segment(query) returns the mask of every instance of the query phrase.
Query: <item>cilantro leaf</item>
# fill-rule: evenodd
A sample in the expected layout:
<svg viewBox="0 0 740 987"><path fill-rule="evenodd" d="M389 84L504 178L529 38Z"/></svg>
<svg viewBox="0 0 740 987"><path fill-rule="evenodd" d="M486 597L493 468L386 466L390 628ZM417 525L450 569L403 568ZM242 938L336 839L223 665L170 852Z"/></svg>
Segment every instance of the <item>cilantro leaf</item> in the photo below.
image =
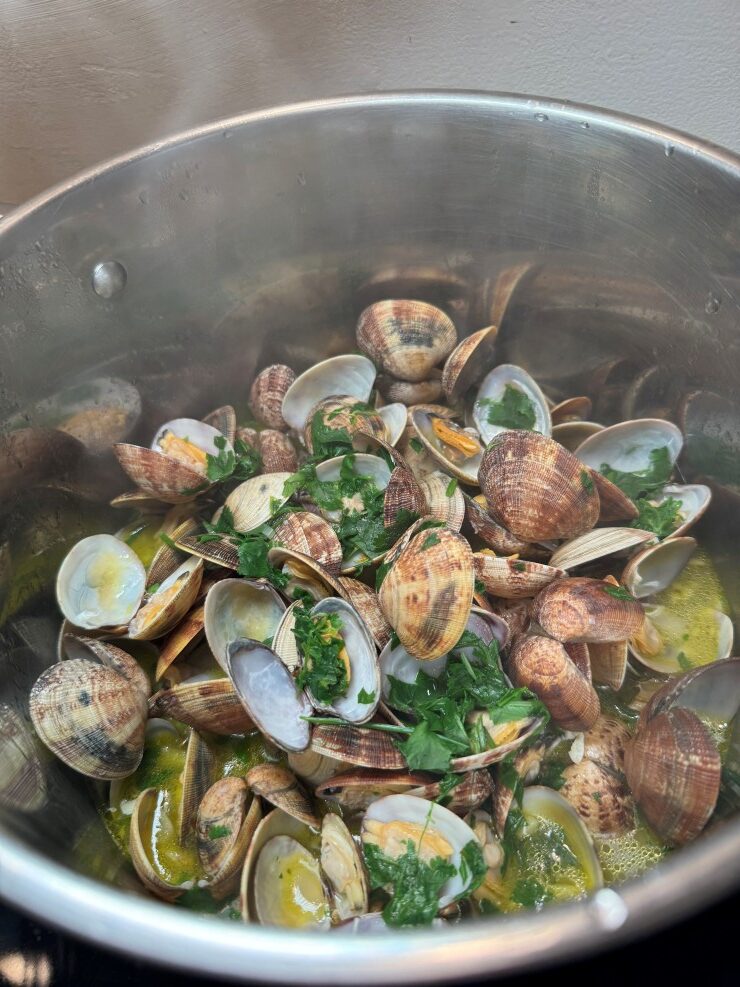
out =
<svg viewBox="0 0 740 987"><path fill-rule="evenodd" d="M442 888L457 873L455 865L438 857L425 861L418 855L413 841L408 839L404 853L396 858L388 857L376 844L366 843L363 850L372 888L391 888L392 898L382 911L386 924L393 927L417 926L431 923L439 909L439 899Z"/></svg>
<svg viewBox="0 0 740 987"><path fill-rule="evenodd" d="M344 648L344 641L341 635L341 619L337 613L312 615L300 606L297 610L293 632L303 663L296 679L296 688L301 689L308 688L319 703L330 704L346 693L349 681L345 663L341 660L340 655Z"/></svg>
<svg viewBox="0 0 740 987"><path fill-rule="evenodd" d="M456 752L447 738L431 731L428 721L422 720L414 729L413 733L404 741L396 742L405 759L410 770L424 770L445 773L449 770L451 756Z"/></svg>
<svg viewBox="0 0 740 987"><path fill-rule="evenodd" d="M511 900L516 903L528 908L540 908L546 903L552 900L552 895L536 878L530 877L524 877L517 880L511 895Z"/></svg>
<svg viewBox="0 0 740 987"><path fill-rule="evenodd" d="M459 897L467 896L479 887L486 875L488 869L483 857L482 848L479 842L473 838L460 850L461 861L458 873L466 886Z"/></svg>
<svg viewBox="0 0 740 987"><path fill-rule="evenodd" d="M535 406L528 396L517 387L507 384L501 399L497 401L489 398L480 399L479 405L484 406L488 423L509 429L532 430L536 421Z"/></svg>
<svg viewBox="0 0 740 987"><path fill-rule="evenodd" d="M457 478L452 478L446 487L445 494L447 498L452 498L458 486L458 482Z"/></svg>
<svg viewBox="0 0 740 987"><path fill-rule="evenodd" d="M206 473L208 480L212 483L222 482L232 478L243 481L257 475L261 468L261 458L258 452L240 439L236 439L233 450L226 448L227 442L226 437L221 435L214 438L214 444L219 451L217 455L206 454Z"/></svg>
<svg viewBox="0 0 740 987"><path fill-rule="evenodd" d="M368 705L374 702L376 697L375 691L369 692L363 688L361 688L358 693L357 699L360 704Z"/></svg>
<svg viewBox="0 0 740 987"><path fill-rule="evenodd" d="M671 477L672 469L668 447L664 446L654 449L650 453L650 466L643 471L627 472L613 469L606 463L602 464L599 471L634 501L645 495L653 494L661 490Z"/></svg>
<svg viewBox="0 0 740 987"><path fill-rule="evenodd" d="M646 497L640 497L635 502L639 510L639 516L631 522L630 526L652 532L662 539L670 535L681 523L681 514L682 502L675 498L669 497L660 504L653 503Z"/></svg>
<svg viewBox="0 0 740 987"><path fill-rule="evenodd" d="M213 840L225 837L231 835L232 830L229 827L221 825L211 825L208 830L208 838Z"/></svg>
<svg viewBox="0 0 740 987"><path fill-rule="evenodd" d="M412 437L409 442L409 444L412 450L417 453L420 454L424 452L424 447L420 440L416 437Z"/></svg>
<svg viewBox="0 0 740 987"><path fill-rule="evenodd" d="M620 600L634 602L634 597L622 586L615 586L610 583L604 582L603 587L604 591L614 598Z"/></svg>
<svg viewBox="0 0 740 987"><path fill-rule="evenodd" d="M424 540L421 545L421 550L424 551L431 547L435 545L440 544L441 540L439 536L434 533L430 533Z"/></svg>
<svg viewBox="0 0 740 987"><path fill-rule="evenodd" d="M684 652L680 651L677 656L677 662L679 666L682 670L687 671L692 670L694 666L690 659L688 659Z"/></svg>
<svg viewBox="0 0 740 987"><path fill-rule="evenodd" d="M585 469L581 469L580 474L580 481L583 488L589 493L593 492L594 488L594 482L589 472Z"/></svg>

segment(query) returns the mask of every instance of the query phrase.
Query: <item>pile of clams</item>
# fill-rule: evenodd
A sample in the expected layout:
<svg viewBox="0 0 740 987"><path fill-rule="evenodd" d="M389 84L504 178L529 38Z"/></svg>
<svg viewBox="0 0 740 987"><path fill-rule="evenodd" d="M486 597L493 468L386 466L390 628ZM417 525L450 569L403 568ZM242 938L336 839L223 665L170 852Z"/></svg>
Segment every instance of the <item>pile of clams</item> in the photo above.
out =
<svg viewBox="0 0 740 987"><path fill-rule="evenodd" d="M30 692L30 719L40 740L66 767L106 785L100 815L145 892L188 907L267 925L320 928L418 925L535 907L587 894L605 883L631 877L715 824L738 803L740 660L732 658L733 631L723 595L694 527L712 501L709 486L683 482L681 429L662 418L636 418L605 426L593 421L589 396L546 392L524 368L499 361L495 325L461 336L450 314L424 301L396 299L371 303L358 317L355 351L305 368L271 364L244 385L252 418L240 421L232 406L163 423L147 443L115 442L114 453L130 485L112 504L134 514L119 531L83 538L59 567L56 590L62 616L57 661L42 673ZM25 791L19 766L13 761L13 791ZM5 719L2 741L25 724Z"/></svg>

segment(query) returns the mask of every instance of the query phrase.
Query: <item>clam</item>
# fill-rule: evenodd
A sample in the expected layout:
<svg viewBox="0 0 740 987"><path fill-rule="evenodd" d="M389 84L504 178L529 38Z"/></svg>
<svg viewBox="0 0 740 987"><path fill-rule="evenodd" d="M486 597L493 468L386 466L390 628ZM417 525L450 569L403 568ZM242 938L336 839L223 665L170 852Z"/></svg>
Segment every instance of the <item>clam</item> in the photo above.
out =
<svg viewBox="0 0 740 987"><path fill-rule="evenodd" d="M487 552L473 554L473 559L476 578L482 582L486 592L498 597L509 599L532 597L554 580L562 577L566 574L563 569L535 562L523 561L517 558L501 558Z"/></svg>
<svg viewBox="0 0 740 987"><path fill-rule="evenodd" d="M548 437L527 431L504 431L494 438L486 449L480 464L479 481L493 519L517 537L528 540L571 539L594 527L599 513L599 498L594 485L575 456Z"/></svg>
<svg viewBox="0 0 740 987"><path fill-rule="evenodd" d="M562 401L550 408L550 413L553 426L560 424L582 421L588 419L592 411L592 400L587 396L576 396Z"/></svg>
<svg viewBox="0 0 740 987"><path fill-rule="evenodd" d="M156 680L162 680L170 667L177 658L198 641L204 632L205 620L204 606L200 605L190 611L170 633L162 643L158 654L155 675Z"/></svg>
<svg viewBox="0 0 740 987"><path fill-rule="evenodd" d="M117 509L134 510L139 511L144 514L159 512L162 508L163 502L150 494L138 489L126 492L111 499L110 506Z"/></svg>
<svg viewBox="0 0 740 987"><path fill-rule="evenodd" d="M619 642L591 642L588 646L593 682L598 685L605 685L617 692L624 683L628 661L628 642L624 640Z"/></svg>
<svg viewBox="0 0 740 987"><path fill-rule="evenodd" d="M406 404L397 401L385 405L377 409L377 413L382 419L385 426L386 436L388 441L391 446L395 446L401 438L405 430L407 423L407 409Z"/></svg>
<svg viewBox="0 0 740 987"><path fill-rule="evenodd" d="M149 698L151 691L149 677L135 658L121 648L107 641L66 633L62 635L61 648L63 652L60 660L75 659L92 660L115 671L141 692L145 699Z"/></svg>
<svg viewBox="0 0 740 987"><path fill-rule="evenodd" d="M356 726L320 726L314 727L311 739L311 747L313 751L328 757L353 765L385 771L407 771L406 761L389 734Z"/></svg>
<svg viewBox="0 0 740 987"><path fill-rule="evenodd" d="M477 844L475 834L463 820L441 805L413 796L402 794L385 796L370 804L363 817L361 835L366 855L370 846L374 846L387 857L395 858L407 852L407 841L412 841L417 854L424 862L439 857L453 865L456 872L440 889L439 908L443 908L465 894L474 879L470 869L462 867L462 851L472 840Z"/></svg>
<svg viewBox="0 0 740 987"><path fill-rule="evenodd" d="M585 756L579 763L570 765L563 772L564 783L558 791L576 810L590 832L598 835L623 834L634 828L634 803L624 783L612 772Z"/></svg>
<svg viewBox="0 0 740 987"><path fill-rule="evenodd" d="M555 724L563 729L578 731L586 730L596 722L600 709L599 698L587 676L579 669L562 644L555 640L537 635L531 635L518 639L512 647L508 662L508 669L512 679L516 685L529 688L545 704Z"/></svg>
<svg viewBox="0 0 740 987"><path fill-rule="evenodd" d="M73 624L84 629L94 629L127 624L136 613L143 595L146 581L146 572L136 553L123 542L111 535L101 534L87 537L78 542L66 556L58 572L56 586L57 600L64 616Z"/></svg>
<svg viewBox="0 0 740 987"><path fill-rule="evenodd" d="M288 499L283 492L285 481L292 475L287 472L276 472L250 478L239 485L227 497L224 505L232 513L234 530L245 534L262 526Z"/></svg>
<svg viewBox="0 0 740 987"><path fill-rule="evenodd" d="M379 601L387 620L408 652L414 657L429 660L440 657L457 643L465 627L472 603L474 570L470 545L461 535L444 528L437 528L416 533L392 564L379 590Z"/></svg>
<svg viewBox="0 0 740 987"><path fill-rule="evenodd" d="M358 347L386 372L399 379L415 382L427 379L434 367L448 356L456 344L457 334L454 324L442 310L424 302L408 300L392 300L373 303L361 313L357 327Z"/></svg>
<svg viewBox="0 0 740 987"><path fill-rule="evenodd" d="M504 528L495 522L488 512L485 496L481 494L473 498L463 492L463 498L465 506L465 521L469 529L490 548L497 552L508 555L524 552L529 547L527 543L517 538Z"/></svg>
<svg viewBox="0 0 740 987"><path fill-rule="evenodd" d="M418 439L432 458L443 467L445 471L465 483L477 486L483 446L477 434L458 425L449 419L440 416L421 407L410 409L411 423Z"/></svg>
<svg viewBox="0 0 740 987"><path fill-rule="evenodd" d="M275 546L268 551L268 561L270 565L281 569L290 578L283 591L290 598L297 589L307 592L316 600L331 596L341 595L339 582L331 573L318 562L306 555L291 549Z"/></svg>
<svg viewBox="0 0 740 987"><path fill-rule="evenodd" d="M296 375L290 367L282 364L273 364L263 369L255 378L251 386L249 398L249 405L253 415L261 423L271 429L284 430L288 428L288 424L283 416L282 409L284 398L296 379Z"/></svg>
<svg viewBox="0 0 740 987"><path fill-rule="evenodd" d="M272 541L273 545L292 549L314 559L334 575L338 574L341 566L343 553L341 544L333 528L320 516L307 512L294 512L286 515L274 531Z"/></svg>
<svg viewBox="0 0 740 987"><path fill-rule="evenodd" d="M173 829L172 824L166 813L160 811L165 797L163 793L154 788L148 788L141 792L136 799L132 812L129 836L129 854L136 873L142 883L149 892L166 901L175 901L194 885L192 880L179 884L172 883L157 863L153 854L154 832L155 820L160 828Z"/></svg>
<svg viewBox="0 0 740 987"><path fill-rule="evenodd" d="M399 794L411 792L419 793L434 784L432 776L408 771L383 771L366 768L354 768L328 777L316 786L316 796L336 804L349 814L364 811L373 801L390 794Z"/></svg>
<svg viewBox="0 0 740 987"><path fill-rule="evenodd" d="M269 583L238 579L224 579L212 586L207 594L204 610L204 624L206 637L213 656L225 671L228 645L237 639L244 638L261 641L272 638L285 610L285 604Z"/></svg>
<svg viewBox="0 0 740 987"><path fill-rule="evenodd" d="M491 364L498 330L497 326L491 325L468 336L461 341L447 358L442 373L442 388L447 399L452 401L464 395L486 372L487 367Z"/></svg>
<svg viewBox="0 0 740 987"><path fill-rule="evenodd" d="M233 445L236 435L237 430L235 409L230 405L225 405L215 409L203 418L203 423L211 426L218 430L226 439L229 444Z"/></svg>
<svg viewBox="0 0 740 987"><path fill-rule="evenodd" d="M240 565L237 547L234 541L226 536L216 539L201 541L198 536L189 535L178 538L176 545L177 549L185 553L215 564L222 568L236 571Z"/></svg>
<svg viewBox="0 0 740 987"><path fill-rule="evenodd" d="M686 536L667 539L661 543L650 546L629 560L623 572L622 579L625 586L636 599L643 599L652 596L668 587L677 577L687 564L697 547L696 539Z"/></svg>
<svg viewBox="0 0 740 987"><path fill-rule="evenodd" d="M3 703L0 707L0 805L9 809L22 812L34 812L42 808L47 802L47 788L45 772L35 746L33 736L19 713Z"/></svg>
<svg viewBox="0 0 740 987"><path fill-rule="evenodd" d="M631 736L630 732L622 721L612 716L601 715L594 725L584 734L584 756L606 768L613 773L622 774L624 769L624 753Z"/></svg>
<svg viewBox="0 0 740 987"><path fill-rule="evenodd" d="M135 640L151 640L162 636L172 629L189 611L199 593L203 574L203 560L191 556L177 568L148 598L129 623L128 636Z"/></svg>
<svg viewBox="0 0 740 987"><path fill-rule="evenodd" d="M484 768L480 770L473 770L466 773L463 778L449 793L444 799L444 806L457 815L464 815L477 808L493 795L494 787L490 772ZM439 781L432 781L411 789L406 793L418 797L436 801L440 799L441 786Z"/></svg>
<svg viewBox="0 0 740 987"><path fill-rule="evenodd" d="M203 797L213 781L214 756L209 747L197 731L191 728L189 733L183 769L181 776L181 794L176 813L176 823L180 844L184 845L190 838L194 831L198 808Z"/></svg>
<svg viewBox="0 0 740 987"><path fill-rule="evenodd" d="M436 470L427 474L420 479L419 483L427 509L418 513L429 515L444 522L447 527L454 531L460 531L465 517L465 503L464 496L456 482L447 475Z"/></svg>
<svg viewBox="0 0 740 987"><path fill-rule="evenodd" d="M325 885L318 860L305 845L310 834L306 826L276 808L262 819L255 831L245 862L241 879L241 904L244 918L261 924L288 927L327 927L330 923L330 908L329 893Z"/></svg>
<svg viewBox="0 0 740 987"><path fill-rule="evenodd" d="M721 770L720 756L707 728L691 709L674 707L654 715L640 727L625 753L625 775L636 801L651 827L667 842L673 845L682 845L694 839L706 825L715 807L719 790Z"/></svg>
<svg viewBox="0 0 740 987"><path fill-rule="evenodd" d="M289 437L280 431L265 428L259 435L259 451L262 461L262 469L265 474L283 472L294 473L298 468L298 456L295 448Z"/></svg>
<svg viewBox="0 0 740 987"><path fill-rule="evenodd" d="M600 471L604 465L621 472L636 472L648 469L651 465L650 453L659 448L667 448L671 465L675 464L683 445L683 437L679 429L673 423L660 419L636 419L611 426L586 439L578 448L575 454L579 460L594 470Z"/></svg>
<svg viewBox="0 0 740 987"><path fill-rule="evenodd" d="M324 399L311 409L303 433L304 442L309 452L314 453L319 436L327 434L330 439L335 431L346 441L347 436L351 440L353 436L359 432L369 433L385 440L388 435L384 421L378 412L353 398L342 393L338 396L331 396Z"/></svg>
<svg viewBox="0 0 740 987"><path fill-rule="evenodd" d="M385 490L390 480L391 471L386 462L378 456L362 453L353 454L350 461L354 472L359 475L371 479L379 490ZM323 483L334 482L340 479L343 466L347 463L347 456L337 456L319 463L316 467L316 478ZM362 512L364 505L360 496L356 494L351 501L346 499L343 504L344 510ZM338 521L341 515L341 511L319 508L325 518L331 521Z"/></svg>
<svg viewBox="0 0 740 987"><path fill-rule="evenodd" d="M310 610L311 616L334 615L338 618L340 635L344 642L343 650L348 671L348 684L345 693L329 704L321 704L307 688L308 695L315 708L321 711L332 712L347 722L359 724L369 721L375 713L380 696L380 675L375 645L365 625L357 613L345 600L331 597L320 601ZM371 702L362 702L359 697L361 692L372 697Z"/></svg>
<svg viewBox="0 0 740 987"><path fill-rule="evenodd" d="M184 681L154 694L149 701L149 716L174 720L188 725L196 730L223 735L244 734L254 729L254 723L246 712L231 682L226 677L201 681Z"/></svg>
<svg viewBox="0 0 740 987"><path fill-rule="evenodd" d="M46 428L20 428L0 435L0 501L8 500L36 484L54 481L75 467L85 453L85 447L77 439L59 430Z"/></svg>
<svg viewBox="0 0 740 987"><path fill-rule="evenodd" d="M196 823L196 839L199 858L212 896L219 900L232 893L238 885L241 871L249 847L261 817L261 812L258 800L251 797L246 783L241 778L227 777L215 782L205 793L198 808Z"/></svg>
<svg viewBox="0 0 740 987"><path fill-rule="evenodd" d="M590 531L560 545L551 556L549 564L564 570L571 569L614 554L625 552L656 538L652 532L635 528L613 527L602 527Z"/></svg>
<svg viewBox="0 0 740 987"><path fill-rule="evenodd" d="M385 491L383 510L384 527L394 527L404 515L416 517L431 513L427 508L427 502L423 487L423 479L421 485L411 470L404 466L396 466L392 472Z"/></svg>
<svg viewBox="0 0 740 987"><path fill-rule="evenodd" d="M377 385L380 392L388 401L401 404L407 407L411 405L434 402L438 401L442 397L443 389L441 375L433 373L428 379L415 382L400 380L384 375L378 376Z"/></svg>
<svg viewBox="0 0 740 987"><path fill-rule="evenodd" d="M371 634L377 646L383 649L390 639L392 631L381 609L377 593L370 587L354 578L342 576L338 580L341 594L355 609Z"/></svg>
<svg viewBox="0 0 740 987"><path fill-rule="evenodd" d="M653 695L641 714L640 724L647 722L656 714L672 708L687 708L708 722L731 723L737 715L740 704L740 658L732 658L702 666L679 676L672 677Z"/></svg>
<svg viewBox="0 0 740 987"><path fill-rule="evenodd" d="M376 371L374 364L362 355L342 355L325 360L313 365L296 379L285 393L282 405L282 416L289 427L302 434L310 413L320 401L334 395L345 395L364 403L368 401L375 381Z"/></svg>
<svg viewBox="0 0 740 987"><path fill-rule="evenodd" d="M302 663L302 659L294 633L296 618L296 610L304 606L303 600L295 600L283 614L272 639L272 648L292 675L297 675Z"/></svg>
<svg viewBox="0 0 740 987"><path fill-rule="evenodd" d="M195 536L201 530L201 524L197 518L189 516L170 527L163 522L161 531L168 536L167 541L160 544L147 568L147 585L161 584L176 570L182 559L182 554L173 544L180 538Z"/></svg>
<svg viewBox="0 0 740 987"><path fill-rule="evenodd" d="M496 771L492 803L493 821L496 834L503 839L506 831L506 822L511 805L514 799L515 792L507 783L502 764ZM516 774L524 786L531 784L535 781L541 770L543 758L546 752L546 744L539 742L533 745L520 750L515 754L511 763Z"/></svg>
<svg viewBox="0 0 740 987"><path fill-rule="evenodd" d="M597 471L587 467L588 472L599 496L600 508L598 524L612 524L617 521L624 521L633 520L638 517L639 510L636 504L614 483Z"/></svg>
<svg viewBox="0 0 740 987"><path fill-rule="evenodd" d="M321 785L326 779L330 778L343 768L343 762L322 755L309 749L301 752L288 752L287 757L288 765L297 777L301 779L304 783L314 788Z"/></svg>
<svg viewBox="0 0 740 987"><path fill-rule="evenodd" d="M588 438L606 427L596 422L587 421L570 421L552 425L551 437L569 451L573 452Z"/></svg>
<svg viewBox="0 0 740 987"><path fill-rule="evenodd" d="M576 577L557 580L551 583L534 598L533 616L547 634L559 641L570 642L599 642L622 641L637 633L643 625L644 613L642 605L621 588L605 581L583 577Z"/></svg>
<svg viewBox="0 0 740 987"><path fill-rule="evenodd" d="M566 836L568 843L585 875L586 890L593 891L603 886L603 877L597 855L590 834L580 817L569 803L557 792L552 789L537 785L524 788L522 800L522 810L525 820L525 828L535 824L537 819L553 822L562 828Z"/></svg>
<svg viewBox="0 0 740 987"><path fill-rule="evenodd" d="M280 748L287 751L300 751L307 749L310 739L310 724L303 718L312 715L312 706L303 692L297 692L291 675L277 654L265 645L253 640L240 639L230 644L227 649L226 668L234 687L250 717L262 732Z"/></svg>
<svg viewBox="0 0 740 987"><path fill-rule="evenodd" d="M537 384L525 370L513 365L501 364L486 375L478 390L473 410L473 418L482 440L486 444L495 436L507 429L524 428L549 436L552 426L547 400ZM513 398L515 408L507 410L506 401Z"/></svg>
<svg viewBox="0 0 740 987"><path fill-rule="evenodd" d="M703 516L711 501L712 494L710 488L702 484L667 484L660 494L649 498L651 502L659 505L670 498L679 501L678 517L679 521L678 526L671 533L671 537L678 537L684 535L687 530Z"/></svg>
<svg viewBox="0 0 740 987"><path fill-rule="evenodd" d="M325 816L321 825L321 843L320 858L321 868L333 896L333 918L337 921L342 921L365 914L368 909L368 889L364 866L356 844L346 825L339 816L330 813Z"/></svg>
<svg viewBox="0 0 740 987"><path fill-rule="evenodd" d="M275 807L308 826L315 829L319 828L320 822L315 813L310 799L292 772L279 764L264 763L255 766L247 773L246 780L252 791Z"/></svg>
<svg viewBox="0 0 740 987"><path fill-rule="evenodd" d="M142 692L113 669L82 659L71 659L51 666L43 672L32 688L29 704L31 719L36 732L45 745L63 762L81 774L101 780L110 780L125 777L133 772L141 761L147 712L146 699Z"/></svg>

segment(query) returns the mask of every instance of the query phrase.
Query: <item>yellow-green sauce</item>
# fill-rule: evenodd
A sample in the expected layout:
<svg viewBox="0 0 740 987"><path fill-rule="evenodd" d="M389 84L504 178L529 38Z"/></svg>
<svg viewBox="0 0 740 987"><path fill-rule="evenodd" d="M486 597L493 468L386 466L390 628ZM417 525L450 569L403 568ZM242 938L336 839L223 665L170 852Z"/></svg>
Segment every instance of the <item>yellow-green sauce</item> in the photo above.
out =
<svg viewBox="0 0 740 987"><path fill-rule="evenodd" d="M638 820L637 827L624 834L594 839L605 882L608 885L621 882L636 877L655 866L661 861L668 851L641 820Z"/></svg>
<svg viewBox="0 0 740 987"><path fill-rule="evenodd" d="M159 533L162 528L162 520L160 516L155 518L142 518L130 523L118 532L117 536L132 548L144 566L148 569L157 551L161 548L163 543L159 537Z"/></svg>

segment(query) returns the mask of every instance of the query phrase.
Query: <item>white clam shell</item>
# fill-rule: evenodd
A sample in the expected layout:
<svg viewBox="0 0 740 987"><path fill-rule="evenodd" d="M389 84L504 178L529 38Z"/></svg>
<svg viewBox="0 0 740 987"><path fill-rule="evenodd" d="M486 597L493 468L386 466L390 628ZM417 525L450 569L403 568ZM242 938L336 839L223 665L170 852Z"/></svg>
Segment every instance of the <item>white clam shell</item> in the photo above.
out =
<svg viewBox="0 0 740 987"><path fill-rule="evenodd" d="M138 610L146 584L146 572L136 553L127 545L112 535L100 534L81 539L68 553L59 570L56 586L57 600L64 616L74 625L89 630L103 627L127 624Z"/></svg>
<svg viewBox="0 0 740 987"><path fill-rule="evenodd" d="M600 471L603 464L624 472L636 472L650 467L650 453L657 448L667 447L671 464L676 462L683 446L683 437L679 428L670 422L660 419L637 419L617 424L604 429L587 438L575 451L577 458L592 469Z"/></svg>
<svg viewBox="0 0 740 987"><path fill-rule="evenodd" d="M202 421L186 418L181 418L167 422L159 428L152 441L150 448L165 455L160 444L166 433L170 432L179 438L187 440L208 454L216 456L220 451L216 444L216 439L224 440L225 436L217 429ZM231 444L226 440L225 451L232 450Z"/></svg>
<svg viewBox="0 0 740 987"><path fill-rule="evenodd" d="M298 377L289 388L283 400L282 411L283 417L290 427L301 433L305 426L309 413L318 402L332 395L339 395L355 397L362 402L367 402L377 374L374 364L365 356L349 354L330 358L315 364Z"/></svg>
<svg viewBox="0 0 740 987"><path fill-rule="evenodd" d="M534 430L548 436L552 433L552 424L547 399L535 381L523 368L510 364L501 364L488 373L479 387L473 411L474 421L483 442L487 444L496 435L506 430L504 426L489 423L485 406L480 403L484 399L500 401L508 385L525 394L534 407L535 419Z"/></svg>
<svg viewBox="0 0 740 987"><path fill-rule="evenodd" d="M387 439L390 445L395 446L401 438L405 430L407 422L407 406L399 402L395 402L376 409L385 424L387 435Z"/></svg>
<svg viewBox="0 0 740 987"><path fill-rule="evenodd" d="M207 593L204 610L205 632L209 647L219 665L225 670L228 645L238 639L245 638L262 641L273 637L286 609L284 602L270 585L262 582L233 578L228 578L215 583Z"/></svg>

